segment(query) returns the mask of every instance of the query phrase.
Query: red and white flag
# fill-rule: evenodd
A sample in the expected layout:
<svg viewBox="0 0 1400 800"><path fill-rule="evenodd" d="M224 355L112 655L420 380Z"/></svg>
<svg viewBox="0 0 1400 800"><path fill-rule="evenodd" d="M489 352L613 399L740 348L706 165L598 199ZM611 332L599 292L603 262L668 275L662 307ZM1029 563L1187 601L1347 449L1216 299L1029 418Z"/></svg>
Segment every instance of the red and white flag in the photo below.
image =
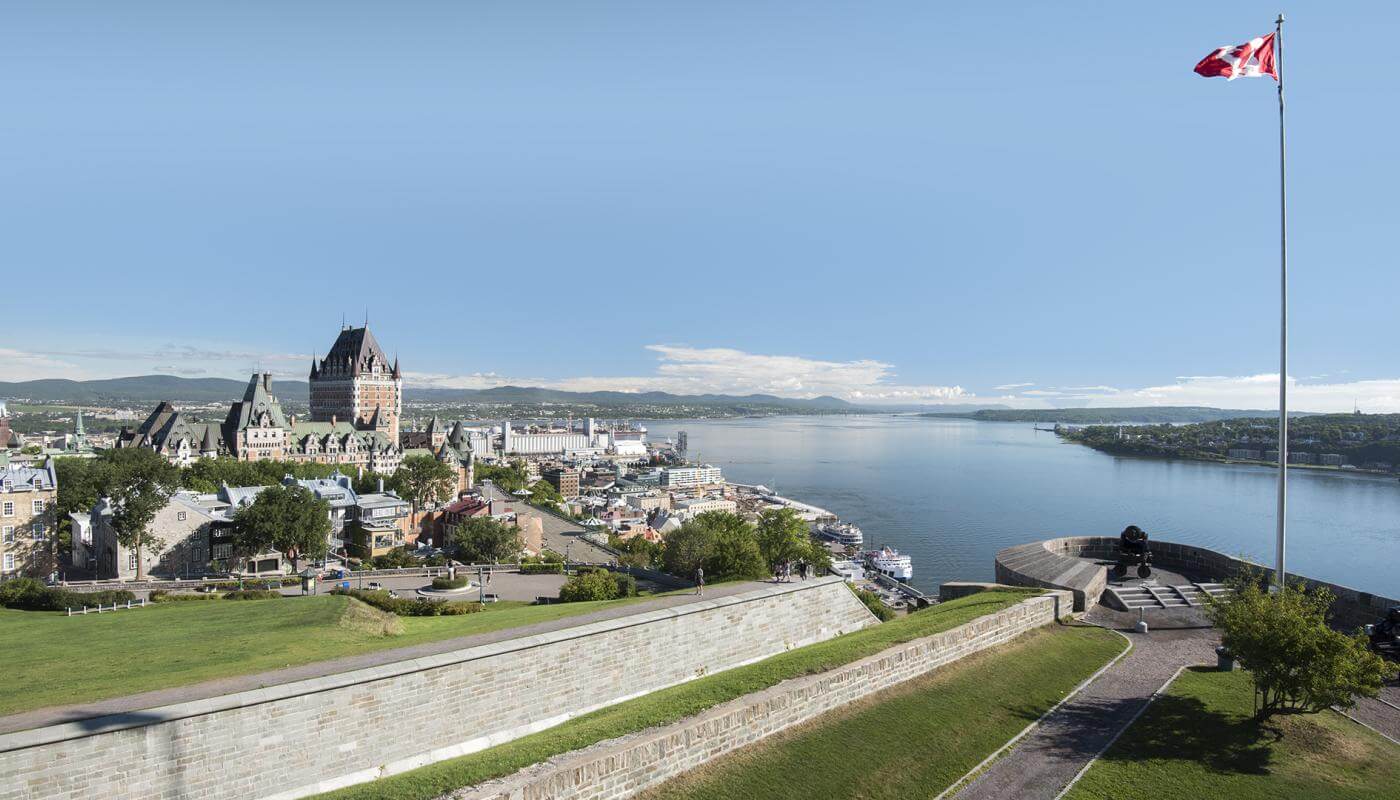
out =
<svg viewBox="0 0 1400 800"><path fill-rule="evenodd" d="M1277 80L1274 50L1275 34L1255 38L1244 44L1219 48L1201 60L1193 71L1204 77L1215 77L1222 76L1230 80L1240 77L1259 77L1270 76Z"/></svg>

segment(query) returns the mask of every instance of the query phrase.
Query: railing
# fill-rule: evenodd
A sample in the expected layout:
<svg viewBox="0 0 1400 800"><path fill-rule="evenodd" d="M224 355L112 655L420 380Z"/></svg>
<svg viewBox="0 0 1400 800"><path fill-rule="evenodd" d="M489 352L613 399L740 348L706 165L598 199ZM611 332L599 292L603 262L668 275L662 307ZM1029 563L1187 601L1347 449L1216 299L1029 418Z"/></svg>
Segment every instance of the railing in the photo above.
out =
<svg viewBox="0 0 1400 800"><path fill-rule="evenodd" d="M105 607L100 604L94 607L90 607L85 605L78 610L69 607L65 609L66 616L85 615L90 612L101 613L125 609L142 608L146 607L147 603L147 599L143 598L135 601L127 601L123 604L113 603L111 607Z"/></svg>

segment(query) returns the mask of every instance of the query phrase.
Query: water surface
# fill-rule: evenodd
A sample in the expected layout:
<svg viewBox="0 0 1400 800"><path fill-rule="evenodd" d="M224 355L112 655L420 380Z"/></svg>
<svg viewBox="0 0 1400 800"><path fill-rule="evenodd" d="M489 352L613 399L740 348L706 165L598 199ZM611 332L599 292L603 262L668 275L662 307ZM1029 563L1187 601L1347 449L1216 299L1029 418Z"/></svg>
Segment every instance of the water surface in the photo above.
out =
<svg viewBox="0 0 1400 800"><path fill-rule="evenodd" d="M1272 564L1274 549L1275 472L1267 467L1111 456L1061 440L1026 423L993 423L900 416L821 417L646 422L654 441L688 430L691 457L721 466L730 481L767 484L781 494L821 506L862 527L868 543L889 544L915 557L915 586L929 591L945 580L991 580L996 550L1035 539L1069 535L1116 535L1126 524L1138 524L1158 538L1194 544ZM1289 570L1393 597L1400 595L1400 482L1390 478L1293 469L1289 473Z"/></svg>

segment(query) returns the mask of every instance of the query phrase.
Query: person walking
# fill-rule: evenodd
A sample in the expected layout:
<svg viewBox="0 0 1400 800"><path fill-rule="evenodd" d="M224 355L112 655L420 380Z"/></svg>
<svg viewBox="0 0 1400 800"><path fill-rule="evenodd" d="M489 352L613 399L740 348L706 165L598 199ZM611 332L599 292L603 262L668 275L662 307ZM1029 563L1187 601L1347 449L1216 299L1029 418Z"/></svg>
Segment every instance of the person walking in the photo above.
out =
<svg viewBox="0 0 1400 800"><path fill-rule="evenodd" d="M703 595L704 583L704 573L702 567L697 567L695 575L696 587L696 596Z"/></svg>

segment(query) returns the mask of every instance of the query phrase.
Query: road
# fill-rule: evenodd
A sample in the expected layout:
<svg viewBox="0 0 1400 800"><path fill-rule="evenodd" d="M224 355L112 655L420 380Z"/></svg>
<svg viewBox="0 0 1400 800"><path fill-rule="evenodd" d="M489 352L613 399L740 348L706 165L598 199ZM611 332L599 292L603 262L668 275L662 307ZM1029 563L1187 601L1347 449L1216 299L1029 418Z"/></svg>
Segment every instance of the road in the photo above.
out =
<svg viewBox="0 0 1400 800"><path fill-rule="evenodd" d="M559 517L536 509L516 497L510 495L492 484L483 484L479 488L486 499L496 501L515 511L518 516L533 516L542 520L544 547L566 556L572 561L595 563L611 563L616 559L613 554L582 538L584 527Z"/></svg>

